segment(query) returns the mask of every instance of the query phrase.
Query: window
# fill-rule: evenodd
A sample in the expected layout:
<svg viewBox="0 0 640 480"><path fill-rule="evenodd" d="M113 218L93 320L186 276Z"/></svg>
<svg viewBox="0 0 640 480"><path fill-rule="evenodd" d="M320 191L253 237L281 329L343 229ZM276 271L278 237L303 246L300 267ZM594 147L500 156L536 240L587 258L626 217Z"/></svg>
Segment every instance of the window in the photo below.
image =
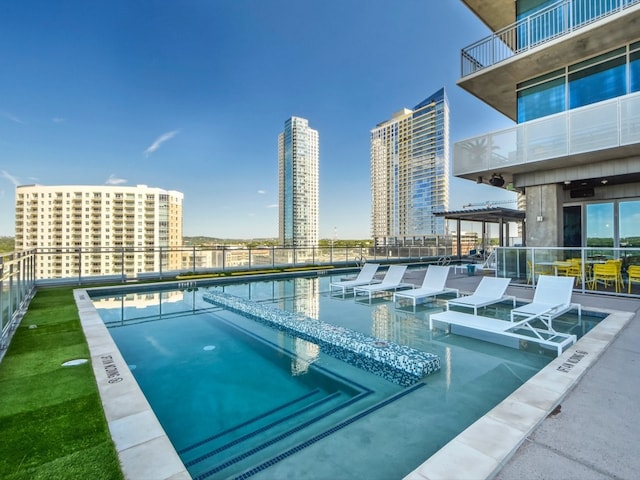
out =
<svg viewBox="0 0 640 480"><path fill-rule="evenodd" d="M597 204L586 204L586 247L614 247L614 207L613 203L599 203Z"/></svg>
<svg viewBox="0 0 640 480"><path fill-rule="evenodd" d="M626 84L626 56L619 56L619 57L578 70L569 74L569 108L572 109L624 95L627 93ZM568 69L571 72L572 68Z"/></svg>
<svg viewBox="0 0 640 480"><path fill-rule="evenodd" d="M527 121L561 112L566 109L565 102L565 79L562 77L553 79L544 83L533 86L518 92L518 123L522 123Z"/></svg>
<svg viewBox="0 0 640 480"><path fill-rule="evenodd" d="M619 241L620 247L640 247L640 201L626 201L619 204Z"/></svg>

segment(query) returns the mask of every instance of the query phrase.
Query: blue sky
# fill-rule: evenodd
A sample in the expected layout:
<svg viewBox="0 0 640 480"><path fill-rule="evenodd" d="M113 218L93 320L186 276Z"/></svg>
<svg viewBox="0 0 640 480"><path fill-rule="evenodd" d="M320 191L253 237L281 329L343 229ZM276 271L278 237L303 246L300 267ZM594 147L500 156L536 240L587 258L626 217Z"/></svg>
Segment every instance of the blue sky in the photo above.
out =
<svg viewBox="0 0 640 480"><path fill-rule="evenodd" d="M512 125L510 121L455 85L459 77L460 49L488 35L488 29L457 0L440 1L418 0L149 0L3 0L0 9L0 235L14 235L14 187L21 184L66 185L140 184L184 192L184 234L239 238L277 237L278 223L277 138L288 116L303 116L320 135L320 237L370 238L369 131L403 107L412 107L444 85L450 102L450 143ZM451 179L450 208L456 209L467 203L511 199L513 194L458 179Z"/></svg>

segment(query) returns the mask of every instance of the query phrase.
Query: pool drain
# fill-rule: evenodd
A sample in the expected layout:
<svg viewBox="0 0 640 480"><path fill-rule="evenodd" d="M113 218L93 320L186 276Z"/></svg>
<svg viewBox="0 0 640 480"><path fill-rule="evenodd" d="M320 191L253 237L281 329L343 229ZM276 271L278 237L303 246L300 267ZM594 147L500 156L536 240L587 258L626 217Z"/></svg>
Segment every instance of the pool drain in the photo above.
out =
<svg viewBox="0 0 640 480"><path fill-rule="evenodd" d="M70 366L74 366L84 364L88 362L88 359L72 359L74 360L67 361L63 363L62 362L62 366L66 366L64 367Z"/></svg>

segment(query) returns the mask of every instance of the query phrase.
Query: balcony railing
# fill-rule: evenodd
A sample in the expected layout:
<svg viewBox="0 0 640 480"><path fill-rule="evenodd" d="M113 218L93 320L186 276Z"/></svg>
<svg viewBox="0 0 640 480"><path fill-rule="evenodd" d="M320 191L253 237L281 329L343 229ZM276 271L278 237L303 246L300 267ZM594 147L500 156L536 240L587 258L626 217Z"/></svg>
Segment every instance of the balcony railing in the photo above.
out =
<svg viewBox="0 0 640 480"><path fill-rule="evenodd" d="M558 158L565 156L625 146L640 143L640 92L579 108L517 125L517 126L454 143L454 152L453 173L457 176L488 171L503 171L508 167Z"/></svg>
<svg viewBox="0 0 640 480"><path fill-rule="evenodd" d="M461 77L465 77L503 61L586 26L605 17L639 4L640 0L560 0L552 5L516 22L469 46L462 49L461 56Z"/></svg>

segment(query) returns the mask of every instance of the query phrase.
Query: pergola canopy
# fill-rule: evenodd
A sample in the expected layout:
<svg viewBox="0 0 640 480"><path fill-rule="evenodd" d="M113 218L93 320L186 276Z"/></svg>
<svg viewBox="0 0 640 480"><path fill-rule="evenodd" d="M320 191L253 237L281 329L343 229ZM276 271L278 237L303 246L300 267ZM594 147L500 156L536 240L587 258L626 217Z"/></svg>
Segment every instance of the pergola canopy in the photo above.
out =
<svg viewBox="0 0 640 480"><path fill-rule="evenodd" d="M443 216L447 219L492 223L511 222L521 223L525 218L525 211L499 207L489 207L478 209L467 209L444 212L433 212L433 216Z"/></svg>
<svg viewBox="0 0 640 480"><path fill-rule="evenodd" d="M433 212L433 216L441 216L448 220L456 220L458 225L456 235L456 239L458 256L461 257L461 232L460 223L463 221L477 222L482 224L482 250L485 251L486 231L486 223L492 223L500 225L499 236L499 246L504 246L505 236L508 240L508 223L512 222L517 223L522 225L522 238L525 239L525 218L526 216L525 211L499 207L487 207L478 209L467 209L444 212ZM505 235L504 228L506 224L506 235Z"/></svg>

